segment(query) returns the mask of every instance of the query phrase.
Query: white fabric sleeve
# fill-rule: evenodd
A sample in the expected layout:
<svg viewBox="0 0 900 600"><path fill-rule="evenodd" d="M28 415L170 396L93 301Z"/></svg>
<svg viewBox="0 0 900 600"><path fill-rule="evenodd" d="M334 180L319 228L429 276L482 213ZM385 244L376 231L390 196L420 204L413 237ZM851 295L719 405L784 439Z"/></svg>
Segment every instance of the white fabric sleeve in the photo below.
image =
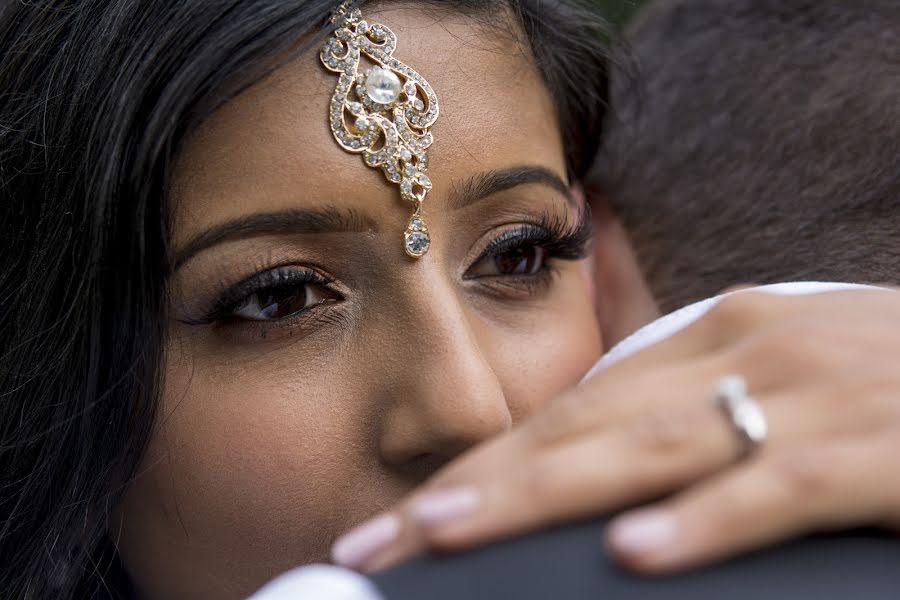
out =
<svg viewBox="0 0 900 600"><path fill-rule="evenodd" d="M362 575L350 570L330 565L316 564L297 568L283 574L271 581L247 600L384 600L372 582Z"/></svg>

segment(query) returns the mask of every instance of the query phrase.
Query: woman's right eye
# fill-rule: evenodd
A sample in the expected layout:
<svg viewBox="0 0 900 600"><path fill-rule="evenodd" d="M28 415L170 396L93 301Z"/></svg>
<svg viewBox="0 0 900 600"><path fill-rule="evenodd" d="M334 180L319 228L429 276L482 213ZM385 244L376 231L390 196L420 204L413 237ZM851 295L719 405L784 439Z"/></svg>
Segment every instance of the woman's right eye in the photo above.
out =
<svg viewBox="0 0 900 600"><path fill-rule="evenodd" d="M337 302L343 299L342 295L333 288L333 280L313 270L296 266L286 266L264 271L226 290L203 317L185 322L200 325L218 323L224 325L239 325L244 322L268 323L289 322L295 317L300 317L322 305Z"/></svg>
<svg viewBox="0 0 900 600"><path fill-rule="evenodd" d="M322 286L311 283L300 283L280 286L261 290L250 295L240 304L236 306L223 316L227 319L235 319L251 321L274 321L295 316L317 305L333 300L335 296Z"/></svg>

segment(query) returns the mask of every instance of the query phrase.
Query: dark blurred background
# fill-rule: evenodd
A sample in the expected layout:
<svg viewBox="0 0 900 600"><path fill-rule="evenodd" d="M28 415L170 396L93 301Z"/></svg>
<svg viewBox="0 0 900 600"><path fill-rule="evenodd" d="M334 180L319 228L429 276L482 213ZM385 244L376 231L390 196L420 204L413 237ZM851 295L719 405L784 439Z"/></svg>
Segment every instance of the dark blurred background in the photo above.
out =
<svg viewBox="0 0 900 600"><path fill-rule="evenodd" d="M646 4L649 0L595 0L601 7L610 22L619 26L625 24L641 5Z"/></svg>

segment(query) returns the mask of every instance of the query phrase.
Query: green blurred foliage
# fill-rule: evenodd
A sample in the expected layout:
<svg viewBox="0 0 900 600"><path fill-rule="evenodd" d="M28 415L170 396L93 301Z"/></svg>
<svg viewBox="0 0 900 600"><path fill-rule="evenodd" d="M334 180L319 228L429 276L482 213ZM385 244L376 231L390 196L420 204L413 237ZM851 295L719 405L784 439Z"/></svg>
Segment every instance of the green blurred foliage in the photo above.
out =
<svg viewBox="0 0 900 600"><path fill-rule="evenodd" d="M637 11L640 7L649 0L594 0L601 8L610 22L618 26L624 25Z"/></svg>

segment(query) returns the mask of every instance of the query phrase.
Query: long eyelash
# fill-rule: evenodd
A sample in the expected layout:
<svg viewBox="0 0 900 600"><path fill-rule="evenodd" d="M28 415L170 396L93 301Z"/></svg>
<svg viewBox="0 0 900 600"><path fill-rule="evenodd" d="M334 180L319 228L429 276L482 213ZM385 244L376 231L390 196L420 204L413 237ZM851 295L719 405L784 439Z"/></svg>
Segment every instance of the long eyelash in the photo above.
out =
<svg viewBox="0 0 900 600"><path fill-rule="evenodd" d="M478 260L494 255L514 250L526 245L533 245L543 247L551 257L563 260L579 260L587 257L593 232L589 209L586 205L580 213L575 224L570 224L558 215L543 214L536 223L523 224L507 232L491 241Z"/></svg>
<svg viewBox="0 0 900 600"><path fill-rule="evenodd" d="M303 285L314 284L326 286L334 281L308 269L299 269L295 267L277 267L252 276L228 288L220 294L211 307L203 312L201 316L183 321L190 325L206 325L227 319L228 315L255 294L266 290L289 286L299 287Z"/></svg>

